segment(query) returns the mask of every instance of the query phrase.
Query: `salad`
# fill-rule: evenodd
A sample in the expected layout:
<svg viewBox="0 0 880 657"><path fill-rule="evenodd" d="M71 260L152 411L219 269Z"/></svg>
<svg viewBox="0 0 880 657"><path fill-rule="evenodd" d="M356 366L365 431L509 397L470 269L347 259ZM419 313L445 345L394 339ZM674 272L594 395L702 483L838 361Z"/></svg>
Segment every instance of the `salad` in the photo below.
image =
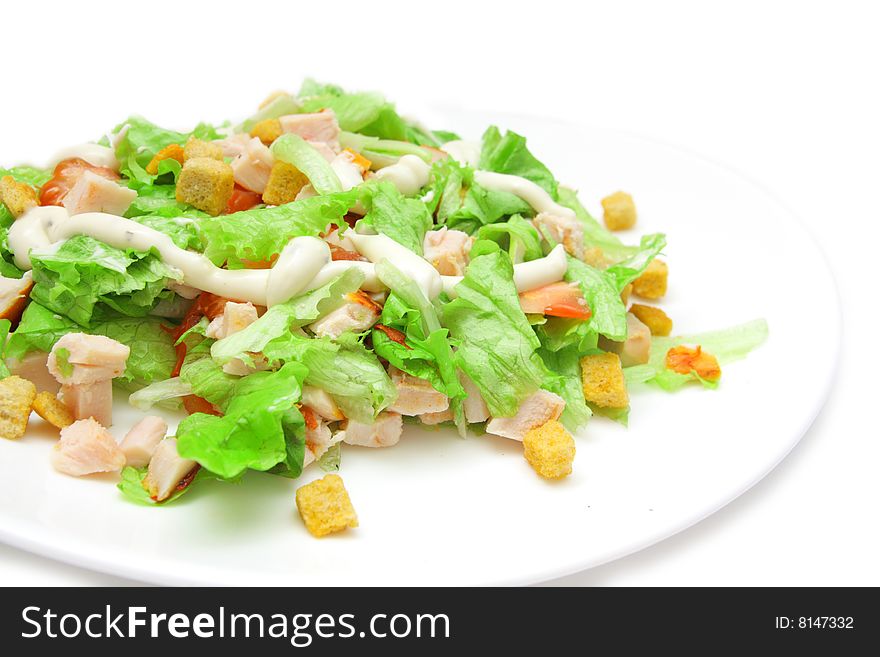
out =
<svg viewBox="0 0 880 657"><path fill-rule="evenodd" d="M119 471L121 494L139 503L166 505L207 478L236 482L250 469L296 480L307 467L332 473L297 490L296 503L309 531L318 536L358 525L356 514L338 472L344 449L391 447L405 437L407 424L449 427L451 438L490 434L522 443L524 457L539 475L553 480L572 473L576 433L598 415L626 424L633 385L674 391L688 384L717 387L723 365L745 355L767 337L763 320L709 333L672 337L672 322L660 305L667 289L666 236L654 232L629 245L614 233L636 226L637 210L631 195L619 191L602 198L603 220L597 221L515 132L491 126L475 141L404 118L380 93L356 93L308 80L296 94L276 92L252 116L239 124L199 125L184 133L160 127L139 116L128 117L98 141L63 149L46 167L16 166L0 171L0 434L11 441L23 437L34 412L60 431L50 461L59 471L76 476ZM114 388L145 415L133 428L112 426ZM173 434L153 408L178 409L182 418Z"/></svg>

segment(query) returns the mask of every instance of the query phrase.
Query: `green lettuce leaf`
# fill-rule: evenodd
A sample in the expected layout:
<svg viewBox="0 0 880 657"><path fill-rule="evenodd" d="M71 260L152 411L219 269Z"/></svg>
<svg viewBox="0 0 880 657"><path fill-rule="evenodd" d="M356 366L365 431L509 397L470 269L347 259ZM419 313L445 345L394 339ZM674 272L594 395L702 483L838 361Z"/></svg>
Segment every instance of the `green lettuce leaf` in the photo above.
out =
<svg viewBox="0 0 880 657"><path fill-rule="evenodd" d="M129 501L148 506L162 506L173 502L189 491L199 482L209 479L216 479L217 477L203 468L198 471L189 485L184 488L176 490L165 500L158 502L152 499L142 484L143 480L146 476L148 467L136 468L127 465L122 471L117 487Z"/></svg>
<svg viewBox="0 0 880 657"><path fill-rule="evenodd" d="M151 175L146 172L145 167L161 149L171 144L184 145L190 136L205 140L215 140L223 137L212 125L200 123L190 132L183 133L162 128L139 116L132 116L114 128L113 134L118 134L126 127L124 134L116 146L116 157L120 164L120 173L131 180L130 186L152 185L156 179L168 170L169 164L165 164L166 171L161 170L159 175Z"/></svg>
<svg viewBox="0 0 880 657"><path fill-rule="evenodd" d="M614 261L622 260L634 254L639 247L625 245L612 233L603 226L594 218L590 214L579 201L576 191L563 186L558 186L558 200L560 204L573 210L583 226L584 232L584 242L587 247L599 247L607 257Z"/></svg>
<svg viewBox="0 0 880 657"><path fill-rule="evenodd" d="M132 220L165 234L169 236L178 247L198 251L203 247L198 219L182 216L169 217L158 215L143 215L132 217Z"/></svg>
<svg viewBox="0 0 880 657"><path fill-rule="evenodd" d="M5 361L7 340L11 327L11 322L7 319L2 319L0 322L0 379L6 378L10 373Z"/></svg>
<svg viewBox="0 0 880 657"><path fill-rule="evenodd" d="M296 134L289 133L281 136L272 143L271 150L277 160L285 162L294 166L306 176L314 189L320 195L339 193L343 191L340 180L324 156L305 140Z"/></svg>
<svg viewBox="0 0 880 657"><path fill-rule="evenodd" d="M513 279L513 266L507 254L499 251L474 258L468 266L463 281L456 286L457 297L442 308L443 322L460 345L455 355L457 363L477 385L492 415L498 417L514 416L522 401L538 389L547 375L546 368L535 350L541 345L521 309Z"/></svg>
<svg viewBox="0 0 880 657"><path fill-rule="evenodd" d="M694 372L685 375L666 369L666 354L670 348L681 345L699 345L708 353L714 355L722 366L743 358L767 339L769 332L767 322L761 318L747 323L724 329L698 334L669 337L655 337L652 341L650 360L647 364L624 368L627 384L644 383L652 383L667 391L674 391L691 381L700 381L705 387L716 388L719 382L700 379Z"/></svg>
<svg viewBox="0 0 880 657"><path fill-rule="evenodd" d="M65 315L84 327L90 325L93 320L116 314L135 316L145 316L160 298L168 298L173 294L165 289L168 280L180 280L180 272L164 264L160 258L152 253L117 249L87 236L74 236L57 248L31 253L35 285L30 297L51 310ZM112 309L116 313L106 313L107 308ZM97 304L104 306L96 313Z"/></svg>
<svg viewBox="0 0 880 657"><path fill-rule="evenodd" d="M178 202L175 197L176 185L172 184L141 185L137 190L138 195L126 211L125 216L137 220L139 216L146 215L173 218L179 217L202 218L209 215L187 204Z"/></svg>
<svg viewBox="0 0 880 657"><path fill-rule="evenodd" d="M592 413L585 400L581 375L580 360L582 353L577 346L570 346L560 350L551 351L544 349L538 351L548 370L553 373L545 380L543 387L563 398L566 404L560 420L570 431L574 431L585 425L591 417Z"/></svg>
<svg viewBox="0 0 880 657"><path fill-rule="evenodd" d="M222 417L196 413L184 419L177 429L178 451L182 457L195 460L213 473L228 479L237 477L247 469L267 471L283 463L282 473L297 477L302 469L303 447L287 443L302 443L304 422L295 404L300 400L302 382L307 370L299 363L288 363L276 372L258 372L239 379Z"/></svg>
<svg viewBox="0 0 880 657"><path fill-rule="evenodd" d="M404 197L393 184L387 181L380 181L364 187L364 197L368 212L361 221L378 232L387 236L416 253L422 256L425 233L433 227L433 220L425 204L417 199Z"/></svg>
<svg viewBox="0 0 880 657"><path fill-rule="evenodd" d="M520 215L512 215L507 221L482 226L477 233L477 238L493 240L506 249L513 262L529 261L543 257L544 254L541 247L541 238L534 226Z"/></svg>
<svg viewBox="0 0 880 657"><path fill-rule="evenodd" d="M115 382L137 387L166 379L170 376L177 359L170 333L171 325L156 317L135 318L118 316L85 329L66 317L52 311L37 302L32 302L25 308L20 324L8 341L6 356L20 360L33 351L49 352L57 340L68 333L81 332L109 337L129 346L130 353L124 374Z"/></svg>
<svg viewBox="0 0 880 657"><path fill-rule="evenodd" d="M546 166L533 156L526 146L526 138L508 130L503 136L496 126L490 126L483 135L479 169L523 177L536 183L544 189L556 200L557 194L557 182Z"/></svg>
<svg viewBox="0 0 880 657"><path fill-rule="evenodd" d="M242 330L214 343L211 349L212 358L221 363L226 363L235 358L242 358L246 363L249 359L248 353L261 353L268 343L275 339L285 336L295 329L314 322L344 303L346 295L358 290L364 279L362 271L352 268L320 287L293 298L286 302L272 306L256 321Z"/></svg>
<svg viewBox="0 0 880 657"><path fill-rule="evenodd" d="M240 266L241 260L265 261L280 253L291 238L298 236L316 236L327 229L329 225L343 223L343 217L358 200L361 193L356 189L345 192L309 198L271 208L259 208L216 217L203 218L200 222L200 228L205 244L205 255L218 265L228 261L229 267Z"/></svg>
<svg viewBox="0 0 880 657"><path fill-rule="evenodd" d="M269 342L263 352L271 361L298 362L304 364L308 370L304 383L326 390L333 397L345 416L360 422L371 423L377 414L395 401L398 392L375 354L365 348L352 333L347 333L334 340L327 338L309 338L289 333Z"/></svg>

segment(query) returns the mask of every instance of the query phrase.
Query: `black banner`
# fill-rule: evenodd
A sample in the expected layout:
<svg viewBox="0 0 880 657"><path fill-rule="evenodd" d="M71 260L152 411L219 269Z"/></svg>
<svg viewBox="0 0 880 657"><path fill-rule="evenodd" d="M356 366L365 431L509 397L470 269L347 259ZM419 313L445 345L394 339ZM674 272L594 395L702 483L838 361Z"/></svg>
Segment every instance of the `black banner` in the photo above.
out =
<svg viewBox="0 0 880 657"><path fill-rule="evenodd" d="M491 647L493 651L510 650L512 654L592 651L600 647L624 652L645 647L712 654L719 651L797 649L827 650L849 655L854 649L877 644L880 610L874 589L559 589L211 589L207 588L47 589L4 589L0 606L0 645L5 655L25 655L27 650L76 643L91 655L125 655L158 648L205 649L217 654L238 653L252 645L265 655L305 652L311 654L340 654L353 649L378 649L384 654L442 655L459 648Z"/></svg>

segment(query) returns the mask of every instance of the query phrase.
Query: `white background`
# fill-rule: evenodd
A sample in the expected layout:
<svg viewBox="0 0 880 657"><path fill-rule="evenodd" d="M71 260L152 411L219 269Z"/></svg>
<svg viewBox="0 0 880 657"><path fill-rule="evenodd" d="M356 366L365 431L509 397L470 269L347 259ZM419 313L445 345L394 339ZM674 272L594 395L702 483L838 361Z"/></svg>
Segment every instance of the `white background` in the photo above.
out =
<svg viewBox="0 0 880 657"><path fill-rule="evenodd" d="M878 80L880 14L867 2L614 3L536 2L258 2L237 2L65 3L54 8L45 3L19 3L3 10L3 71L0 82L0 165L46 158L54 148L97 137L131 111L172 126L244 116L272 89L295 89L305 75L397 96L484 110L500 109L563 118L658 138L725 163L763 185L796 212L821 243L836 275L843 304L844 340L839 374L824 412L789 458L751 491L699 525L638 554L553 583L573 585L879 585L877 405L878 381L878 245L880 241L880 102ZM0 545L0 582L6 585L119 584L125 580L77 569ZM829 309L821 298L802 310L804 330L824 321ZM780 387L791 377L810 376L810 354L805 353L802 372L778 372ZM782 294L800 281L797 270L786 280L767 280Z"/></svg>

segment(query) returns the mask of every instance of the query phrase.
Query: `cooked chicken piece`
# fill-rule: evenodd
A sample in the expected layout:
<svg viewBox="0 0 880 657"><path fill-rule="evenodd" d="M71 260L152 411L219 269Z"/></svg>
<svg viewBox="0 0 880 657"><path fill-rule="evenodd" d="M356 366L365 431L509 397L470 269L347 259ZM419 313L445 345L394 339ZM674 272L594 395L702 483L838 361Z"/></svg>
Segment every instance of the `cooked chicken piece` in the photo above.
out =
<svg viewBox="0 0 880 657"><path fill-rule="evenodd" d="M486 421L489 417L489 410L477 386L465 373L460 371L459 374L459 379L467 395L466 399L462 402L466 419L468 423L478 423Z"/></svg>
<svg viewBox="0 0 880 657"><path fill-rule="evenodd" d="M59 441L54 447L50 457L52 464L58 471L75 476L80 476L100 472L118 471L126 464L126 457L112 436L99 422L90 418L79 420L61 430Z"/></svg>
<svg viewBox="0 0 880 657"><path fill-rule="evenodd" d="M341 306L310 325L310 329L319 337L328 336L332 338L336 338L346 331L350 330L359 333L365 331L376 323L381 313L381 308L366 295L355 293L348 295L347 301Z"/></svg>
<svg viewBox="0 0 880 657"><path fill-rule="evenodd" d="M28 302L30 289L34 286L31 271L26 271L20 279L0 277L0 319L8 319L15 328Z"/></svg>
<svg viewBox="0 0 880 657"><path fill-rule="evenodd" d="M57 355L60 349L67 350L66 361L73 366L81 365L105 368L114 372L114 376L118 376L124 372L126 361L130 352L129 347L113 339L103 336L80 333L68 333L60 338L53 347L51 354ZM62 379L58 379L62 383L67 383Z"/></svg>
<svg viewBox="0 0 880 657"><path fill-rule="evenodd" d="M541 426L549 421L558 419L565 407L565 401L556 394L543 390L539 390L523 401L514 417L498 418L491 418L486 427L487 433L501 436L521 441L528 431Z"/></svg>
<svg viewBox="0 0 880 657"><path fill-rule="evenodd" d="M472 237L462 231L454 230L448 230L445 226L437 230L428 231L425 236L423 246L424 258L434 266L441 275L459 276L463 275L467 264L469 253L474 241Z"/></svg>
<svg viewBox="0 0 880 657"><path fill-rule="evenodd" d="M214 143L220 146L224 157L230 157L234 158L242 154L253 137L246 133L239 133L215 142Z"/></svg>
<svg viewBox="0 0 880 657"><path fill-rule="evenodd" d="M383 411L371 425L348 420L342 425L343 442L347 444L369 447L386 447L394 445L398 442L402 434L403 427L401 415L393 412Z"/></svg>
<svg viewBox="0 0 880 657"><path fill-rule="evenodd" d="M60 385L56 378L48 371L47 362L49 354L43 351L32 351L20 360L10 358L7 363L11 374L19 376L32 382L38 392L46 391L55 394L59 391Z"/></svg>
<svg viewBox="0 0 880 657"><path fill-rule="evenodd" d="M102 212L122 216L137 196L137 191L120 185L116 182L87 170L80 175L77 181L61 202L71 215L89 212Z"/></svg>
<svg viewBox="0 0 880 657"><path fill-rule="evenodd" d="M448 408L446 410L434 413L426 413L418 416L422 424L430 426L440 424L444 422L450 422L454 420L454 415L452 409Z"/></svg>
<svg viewBox="0 0 880 657"><path fill-rule="evenodd" d="M302 404L310 408L318 415L328 420L335 421L343 420L344 416L336 403L330 394L323 390L309 385L304 385L302 391Z"/></svg>
<svg viewBox="0 0 880 657"><path fill-rule="evenodd" d="M197 465L195 461L180 457L178 453L176 439L170 436L162 440L156 448L149 463L147 474L143 482L145 488L154 500L160 502L166 499L174 492L178 485L192 470Z"/></svg>
<svg viewBox="0 0 880 657"><path fill-rule="evenodd" d="M258 319L258 312L251 302L241 303L229 301L225 304L223 313L212 320L206 330L207 337L219 340L238 332L247 327Z"/></svg>
<svg viewBox="0 0 880 657"><path fill-rule="evenodd" d="M411 416L422 415L428 413L439 413L449 408L449 398L433 388L429 381L408 374L392 366L389 370L389 374L398 391L398 396L393 404L389 406L389 410L404 415Z"/></svg>
<svg viewBox="0 0 880 657"><path fill-rule="evenodd" d="M112 410L113 406L112 385L111 378L91 383L71 384L65 384L61 386L60 398L77 419L93 418L105 426L112 426Z"/></svg>
<svg viewBox="0 0 880 657"><path fill-rule="evenodd" d="M325 142L332 146L336 144L338 140L340 129L335 113L331 110L325 110L317 113L293 114L279 117L280 126L284 133L293 133L310 142Z"/></svg>
<svg viewBox="0 0 880 657"><path fill-rule="evenodd" d="M147 416L132 427L123 439L120 446L126 457L126 465L138 468L148 465L152 456L160 442L165 438L168 428L166 422L158 416Z"/></svg>
<svg viewBox="0 0 880 657"><path fill-rule="evenodd" d="M363 182L363 177L361 168L355 163L353 154L347 151L343 151L334 157L330 162L331 169L335 172L341 183L344 191L349 190L359 185Z"/></svg>
<svg viewBox="0 0 880 657"><path fill-rule="evenodd" d="M266 187L274 162L274 158L270 149L257 138L253 138L248 143L243 152L231 162L235 182L246 189L262 194Z"/></svg>
<svg viewBox="0 0 880 657"><path fill-rule="evenodd" d="M585 251L584 240L584 231L582 223L575 217L561 217L550 213L542 212L534 218L534 225L541 233L564 247L566 252L578 259L583 259Z"/></svg>
<svg viewBox="0 0 880 657"><path fill-rule="evenodd" d="M632 313L627 313L627 339L623 342L616 342L601 338L599 345L603 350L619 354L622 367L628 367L647 363L650 359L651 343L651 333L649 328Z"/></svg>

